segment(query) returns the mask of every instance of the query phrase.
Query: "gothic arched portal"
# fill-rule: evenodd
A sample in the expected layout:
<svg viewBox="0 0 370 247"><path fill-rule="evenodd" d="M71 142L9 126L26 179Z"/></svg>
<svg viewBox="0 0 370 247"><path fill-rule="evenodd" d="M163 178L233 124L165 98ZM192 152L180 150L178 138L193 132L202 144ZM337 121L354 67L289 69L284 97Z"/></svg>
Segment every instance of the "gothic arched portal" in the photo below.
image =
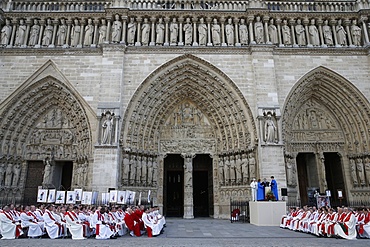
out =
<svg viewBox="0 0 370 247"><path fill-rule="evenodd" d="M0 147L1 165L9 169L5 177L5 183L1 185L5 193L2 193L4 200L21 200L24 195L26 201L34 203L33 198L36 198L37 188L42 182L43 188L69 189L74 186L87 187L87 181L88 164L91 157L91 142L92 136L88 118L93 116L92 111L86 111L89 107L56 68L55 64L50 61L43 66L0 105ZM64 173L69 175L64 179L69 188L61 188L63 181L59 174ZM44 164L51 163L50 171L44 170ZM76 176L77 172L86 176Z"/></svg>
<svg viewBox="0 0 370 247"><path fill-rule="evenodd" d="M368 101L352 83L336 73L324 67L318 67L301 78L288 95L284 108L282 121L283 135L285 143L285 154L287 178L287 182L290 192L291 199L296 200L296 194L304 204L309 202L315 189L323 192L329 188L334 203L339 203L338 190L342 192L344 201L360 200L368 195L370 191L370 174L369 153L370 145L369 141L370 105Z"/></svg>
<svg viewBox="0 0 370 247"><path fill-rule="evenodd" d="M123 186L133 186L158 188L158 204L164 203L161 193L163 182L163 161L167 154L181 154L185 160L197 154L209 154L213 159L213 166L211 176L215 188L221 188L214 197L214 203L226 202L231 193L240 197L250 195L247 186L249 179L249 173L256 174L256 166L255 162L257 139L256 128L252 113L244 97L238 88L225 74L208 62L192 55L183 55L164 64L147 77L134 94L125 113L120 139L123 152L123 156L121 177ZM248 168L248 158L252 160L251 167ZM145 177L141 174L145 166ZM140 179L135 171L140 171ZM185 203L192 203L186 200L185 194ZM226 172L226 167L230 167Z"/></svg>

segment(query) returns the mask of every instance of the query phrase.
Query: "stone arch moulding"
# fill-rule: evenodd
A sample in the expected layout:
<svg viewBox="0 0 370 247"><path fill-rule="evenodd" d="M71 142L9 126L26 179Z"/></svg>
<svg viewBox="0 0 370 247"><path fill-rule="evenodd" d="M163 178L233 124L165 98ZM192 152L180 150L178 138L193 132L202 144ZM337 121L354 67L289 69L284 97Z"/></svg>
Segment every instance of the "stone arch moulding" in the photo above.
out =
<svg viewBox="0 0 370 247"><path fill-rule="evenodd" d="M320 66L312 70L302 77L292 89L286 99L282 116L282 130L285 147L286 169L288 186L297 190L296 161L296 155L300 152L311 152L316 154L318 162L323 162L323 152L337 152L343 159L344 177L347 189L352 189L359 185L357 179L363 175L363 170L362 163L369 159L370 142L369 144L370 132L369 126L370 120L370 103L362 93L349 81L337 73L325 67ZM320 188L326 188L325 170L319 171L320 177Z"/></svg>
<svg viewBox="0 0 370 247"><path fill-rule="evenodd" d="M0 104L0 153L1 159L9 165L22 163L21 182L17 185L20 187L24 186L25 179L27 168L26 160L43 160L49 157L56 160L69 160L79 164L87 164L92 156L92 135L90 123L95 114L91 108L68 80L62 74L50 59L9 96Z"/></svg>
<svg viewBox="0 0 370 247"><path fill-rule="evenodd" d="M141 150L152 153L160 152L158 144L160 137L160 126L164 125L169 116L178 105L187 100L196 106L208 119L214 130L215 146L212 153L231 153L254 148L257 141L256 126L250 109L243 95L230 78L217 68L208 62L193 55L185 54L174 59L162 65L146 78L144 82L139 86L132 98L125 113L120 139L122 149Z"/></svg>

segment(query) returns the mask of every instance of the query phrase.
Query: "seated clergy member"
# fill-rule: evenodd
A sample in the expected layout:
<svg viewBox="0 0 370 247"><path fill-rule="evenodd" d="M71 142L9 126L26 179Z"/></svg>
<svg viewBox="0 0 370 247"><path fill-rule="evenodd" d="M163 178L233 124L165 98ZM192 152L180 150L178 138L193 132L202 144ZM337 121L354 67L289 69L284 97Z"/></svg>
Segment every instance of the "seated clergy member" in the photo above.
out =
<svg viewBox="0 0 370 247"><path fill-rule="evenodd" d="M356 228L358 233L359 238L370 238L370 214L366 208L360 208L358 213L357 220Z"/></svg>
<svg viewBox="0 0 370 247"><path fill-rule="evenodd" d="M5 206L1 212L0 213L0 230L2 237L1 239L13 239L17 238L21 235L23 234L21 227L21 225L15 221L10 213L10 209L9 206Z"/></svg>
<svg viewBox="0 0 370 247"><path fill-rule="evenodd" d="M126 225L130 232L130 235L133 236L141 236L140 226L139 223L136 222L133 217L133 211L129 206L126 210L126 213L124 219Z"/></svg>
<svg viewBox="0 0 370 247"><path fill-rule="evenodd" d="M85 239L84 236L84 229L85 225L83 223L82 224L78 218L78 207L76 206L73 207L73 211L72 208L72 206L69 206L68 210L65 215L66 224L72 236L73 241L74 240L78 240Z"/></svg>
<svg viewBox="0 0 370 247"><path fill-rule="evenodd" d="M30 208L29 206L25 206L24 211L20 214L21 224L22 228L28 227L28 231L27 236L32 238L39 237L43 235L43 231L41 227L38 223L37 221L37 217L30 212Z"/></svg>
<svg viewBox="0 0 370 247"><path fill-rule="evenodd" d="M158 220L150 209L146 209L144 213L142 215L142 219L144 223L144 225L147 231L148 237L156 236L160 234L162 229L161 225L159 224Z"/></svg>
<svg viewBox="0 0 370 247"><path fill-rule="evenodd" d="M342 222L337 222L334 226L334 231L335 235L349 240L356 239L357 235L356 228L356 219L355 215L347 208L344 208L344 213L346 214Z"/></svg>
<svg viewBox="0 0 370 247"><path fill-rule="evenodd" d="M105 217L105 208L101 207L99 207L98 210L96 210L91 219L91 224L92 228L95 228L96 239L108 239L112 237L113 238L114 233L112 232L108 223L108 219L106 215Z"/></svg>
<svg viewBox="0 0 370 247"><path fill-rule="evenodd" d="M52 205L48 205L45 210L43 217L45 225L45 228L48 234L51 239L55 239L63 236L63 224L62 226L55 217L57 216L53 214L54 208L54 206Z"/></svg>

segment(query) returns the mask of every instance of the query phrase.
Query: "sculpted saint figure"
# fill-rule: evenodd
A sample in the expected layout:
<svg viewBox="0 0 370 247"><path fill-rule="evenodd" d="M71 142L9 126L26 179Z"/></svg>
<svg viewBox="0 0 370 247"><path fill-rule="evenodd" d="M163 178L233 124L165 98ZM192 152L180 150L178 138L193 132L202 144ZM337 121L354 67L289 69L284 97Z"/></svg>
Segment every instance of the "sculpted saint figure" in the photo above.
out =
<svg viewBox="0 0 370 247"><path fill-rule="evenodd" d="M107 30L106 21L107 20L103 19L101 21L101 26L99 28L99 32L98 30L99 36L98 44L101 44L105 42L106 40L106 34Z"/></svg>
<svg viewBox="0 0 370 247"><path fill-rule="evenodd" d="M305 46L306 44L305 29L303 25L301 24L301 20L299 19L298 18L297 23L295 27L295 30L297 38L297 44L300 46Z"/></svg>
<svg viewBox="0 0 370 247"><path fill-rule="evenodd" d="M248 159L249 167L249 172L250 178L254 178L256 175L256 164L253 152L252 152L248 155L249 161Z"/></svg>
<svg viewBox="0 0 370 247"><path fill-rule="evenodd" d="M183 31L185 32L185 45L191 45L192 43L193 28L191 23L190 22L190 18L186 18L186 22L183 27Z"/></svg>
<svg viewBox="0 0 370 247"><path fill-rule="evenodd" d="M137 27L135 21L134 23L134 18L130 18L130 20L128 24L128 26L127 41L129 45L134 45L135 40L135 36Z"/></svg>
<svg viewBox="0 0 370 247"><path fill-rule="evenodd" d="M342 22L340 18L337 23L336 29L337 37L338 44L342 46L346 46L347 45L347 41L346 37L347 33L342 25Z"/></svg>
<svg viewBox="0 0 370 247"><path fill-rule="evenodd" d="M276 139L275 138L276 127L272 118L271 114L267 114L267 116L265 122L265 141L267 143L275 143Z"/></svg>
<svg viewBox="0 0 370 247"><path fill-rule="evenodd" d="M10 163L8 163L7 166L5 173L5 181L4 185L7 187L10 187L12 185L13 173L13 165Z"/></svg>
<svg viewBox="0 0 370 247"><path fill-rule="evenodd" d="M233 46L234 44L234 27L232 23L232 19L230 18L229 17L228 22L225 27L226 37L227 45L229 46Z"/></svg>
<svg viewBox="0 0 370 247"><path fill-rule="evenodd" d="M47 24L44 31L44 35L42 41L42 45L45 46L49 46L51 43L53 33L54 27L53 29L52 23L50 19L47 19Z"/></svg>
<svg viewBox="0 0 370 247"><path fill-rule="evenodd" d="M136 168L137 164L136 159L136 155L131 155L130 164L130 184L133 185L135 181L136 173Z"/></svg>
<svg viewBox="0 0 370 247"><path fill-rule="evenodd" d="M192 157L187 155L186 154L184 161L184 179L185 187L192 187L192 173L193 169L192 164Z"/></svg>
<svg viewBox="0 0 370 247"><path fill-rule="evenodd" d="M5 46L9 44L9 41L11 36L12 30L12 26L10 24L10 20L8 19L5 20L5 25L1 30L1 42L0 44L3 46Z"/></svg>
<svg viewBox="0 0 370 247"><path fill-rule="evenodd" d="M92 24L92 19L88 19L88 21L87 25L86 25L84 30L85 30L84 42L84 46L90 46L92 44L93 40L94 26Z"/></svg>
<svg viewBox="0 0 370 247"><path fill-rule="evenodd" d="M219 170L218 168L219 174L219 181L220 185L224 185L224 166L223 159L224 158L220 157L219 162Z"/></svg>
<svg viewBox="0 0 370 247"><path fill-rule="evenodd" d="M150 25L147 18L144 18L144 21L141 28L142 36L141 34L141 39L142 45L148 45L149 43L150 27Z"/></svg>
<svg viewBox="0 0 370 247"><path fill-rule="evenodd" d="M363 166L362 160L361 158L357 158L356 161L356 167L359 179L360 179L360 183L363 187L366 183L365 180L365 176Z"/></svg>
<svg viewBox="0 0 370 247"><path fill-rule="evenodd" d="M14 165L13 170L13 175L14 173L13 177L12 186L15 187L13 186L18 186L19 184L20 175L21 171L21 165L18 163Z"/></svg>
<svg viewBox="0 0 370 247"><path fill-rule="evenodd" d="M50 185L52 180L51 173L52 167L49 158L46 158L44 162L45 167L44 167L43 184L48 185L49 183Z"/></svg>
<svg viewBox="0 0 370 247"><path fill-rule="evenodd" d="M117 43L121 42L120 41L122 29L122 23L119 19L119 15L115 15L115 21L113 22L112 29L112 42Z"/></svg>
<svg viewBox="0 0 370 247"><path fill-rule="evenodd" d="M350 159L350 168L352 180L355 187L359 186L358 185L358 181L356 171L356 166L355 161L354 159Z"/></svg>
<svg viewBox="0 0 370 247"><path fill-rule="evenodd" d="M153 160L152 156L150 156L148 157L147 170L148 177L147 179L147 183L150 185L152 185L153 177Z"/></svg>
<svg viewBox="0 0 370 247"><path fill-rule="evenodd" d="M240 41L241 45L247 45L248 43L248 28L245 24L245 20L243 19L240 20L239 29Z"/></svg>
<svg viewBox="0 0 370 247"><path fill-rule="evenodd" d="M16 36L15 43L16 46L20 46L24 45L25 38L26 26L23 19L20 19L18 28Z"/></svg>
<svg viewBox="0 0 370 247"><path fill-rule="evenodd" d="M176 18L173 18L173 20L171 24L170 25L170 44L177 44L178 30L179 27L177 21L176 23Z"/></svg>
<svg viewBox="0 0 370 247"><path fill-rule="evenodd" d="M5 165L6 164L2 163L0 165L0 187L2 186L4 182L5 172L6 170Z"/></svg>
<svg viewBox="0 0 370 247"><path fill-rule="evenodd" d="M224 171L225 181L225 185L228 185L230 181L230 164L229 157L224 157Z"/></svg>
<svg viewBox="0 0 370 247"><path fill-rule="evenodd" d="M128 181L129 177L127 176L129 176L130 164L129 155L128 153L124 153L123 156L123 173L122 178L123 176L123 181Z"/></svg>
<svg viewBox="0 0 370 247"><path fill-rule="evenodd" d="M158 23L156 25L156 45L163 45L164 41L164 33L165 25L163 23L163 19L161 18L159 18Z"/></svg>
<svg viewBox="0 0 370 247"><path fill-rule="evenodd" d="M370 185L370 157L366 157L364 160L364 168L367 180L367 185ZM1 182L0 184L1 186Z"/></svg>
<svg viewBox="0 0 370 247"><path fill-rule="evenodd" d="M31 28L29 42L29 46L34 46L38 44L38 40L40 31L40 25L38 24L38 20L36 19L34 19L34 24Z"/></svg>
<svg viewBox="0 0 370 247"><path fill-rule="evenodd" d="M320 42L318 30L315 24L315 19L312 19L311 21L311 25L309 27L309 31L310 43L314 46L319 46L320 44Z"/></svg>
<svg viewBox="0 0 370 247"><path fill-rule="evenodd" d="M143 185L146 185L147 183L147 158L146 156L142 156L142 161L141 176L141 181Z"/></svg>
<svg viewBox="0 0 370 247"><path fill-rule="evenodd" d="M207 41L207 30L208 30L207 26L204 22L204 19L202 18L201 17L200 22L198 25L199 41L199 45L203 46L206 45Z"/></svg>
<svg viewBox="0 0 370 247"><path fill-rule="evenodd" d="M257 16L256 19L256 21L254 25L255 35L255 40L257 44L261 44L264 43L264 37L263 24L260 19L260 16Z"/></svg>
<svg viewBox="0 0 370 247"><path fill-rule="evenodd" d="M103 123L102 127L103 129L102 144L111 144L112 139L113 121L112 115L109 112L108 114L107 112L105 121Z"/></svg>
<svg viewBox="0 0 370 247"><path fill-rule="evenodd" d="M283 20L282 30L283 44L288 46L291 45L291 35L290 28L287 24L287 20Z"/></svg>
<svg viewBox="0 0 370 247"><path fill-rule="evenodd" d="M323 28L322 26L324 39L326 45L328 46L332 46L333 44L333 38L332 31L331 27L328 24L328 20L325 20L324 23Z"/></svg>
<svg viewBox="0 0 370 247"><path fill-rule="evenodd" d="M217 46L221 44L220 38L220 34L221 30L220 26L217 22L217 19L214 19L213 22L211 30L212 32L212 39L213 45Z"/></svg>
<svg viewBox="0 0 370 247"><path fill-rule="evenodd" d="M357 20L353 20L352 23L351 30L350 28L351 32L351 33L353 45L357 46L361 46L361 29L358 25L357 27Z"/></svg>
<svg viewBox="0 0 370 247"><path fill-rule="evenodd" d="M269 38L271 43L273 44L277 44L279 43L278 39L278 35L277 28L274 24L274 19L270 19L270 23L268 28ZM289 34L290 36L290 33Z"/></svg>
<svg viewBox="0 0 370 247"><path fill-rule="evenodd" d="M81 25L80 27L78 19L75 19L74 22L73 26L72 24L71 39L71 46L73 47L77 47L78 43L79 45L79 41L81 30Z"/></svg>
<svg viewBox="0 0 370 247"><path fill-rule="evenodd" d="M57 37L58 45L61 46L65 45L66 43L67 26L64 19L61 19L61 25L60 23L59 28L57 33Z"/></svg>

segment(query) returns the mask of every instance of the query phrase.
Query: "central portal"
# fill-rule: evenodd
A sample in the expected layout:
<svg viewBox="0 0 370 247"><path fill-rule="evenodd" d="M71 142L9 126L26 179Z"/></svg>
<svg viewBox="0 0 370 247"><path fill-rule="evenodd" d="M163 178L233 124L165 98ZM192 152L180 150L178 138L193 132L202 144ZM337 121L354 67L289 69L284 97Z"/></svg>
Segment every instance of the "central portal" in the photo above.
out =
<svg viewBox="0 0 370 247"><path fill-rule="evenodd" d="M209 154L199 154L195 155L185 154L168 154L164 160L164 214L168 216L189 218L198 217L208 217L213 215L213 187L212 164L212 159Z"/></svg>

